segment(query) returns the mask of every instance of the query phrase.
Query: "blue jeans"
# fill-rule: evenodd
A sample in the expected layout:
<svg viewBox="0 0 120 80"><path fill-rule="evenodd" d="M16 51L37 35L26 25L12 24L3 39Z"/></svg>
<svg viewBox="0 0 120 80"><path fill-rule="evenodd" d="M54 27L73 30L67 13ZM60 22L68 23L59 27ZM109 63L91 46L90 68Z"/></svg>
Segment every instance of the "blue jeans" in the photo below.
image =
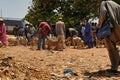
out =
<svg viewBox="0 0 120 80"><path fill-rule="evenodd" d="M45 49L45 39L46 37L44 35L40 34L38 35L38 49L41 49L41 47L42 47L42 49ZM42 45L42 46L41 45Z"/></svg>

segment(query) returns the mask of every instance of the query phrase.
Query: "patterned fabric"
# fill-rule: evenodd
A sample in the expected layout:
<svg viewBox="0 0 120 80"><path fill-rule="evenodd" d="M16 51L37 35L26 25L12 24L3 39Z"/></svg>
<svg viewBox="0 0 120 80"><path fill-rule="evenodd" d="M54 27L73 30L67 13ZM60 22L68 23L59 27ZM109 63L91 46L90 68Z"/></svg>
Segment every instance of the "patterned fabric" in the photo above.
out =
<svg viewBox="0 0 120 80"><path fill-rule="evenodd" d="M40 32L39 33L45 36L47 35L47 32L51 30L51 28L47 22L41 22L39 26L40 30Z"/></svg>

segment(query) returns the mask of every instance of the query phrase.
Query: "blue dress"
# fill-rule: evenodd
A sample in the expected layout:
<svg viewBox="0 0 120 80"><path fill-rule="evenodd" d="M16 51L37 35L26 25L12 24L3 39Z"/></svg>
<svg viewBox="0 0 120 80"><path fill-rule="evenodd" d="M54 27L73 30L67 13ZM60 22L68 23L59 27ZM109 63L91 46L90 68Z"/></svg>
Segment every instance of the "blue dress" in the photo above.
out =
<svg viewBox="0 0 120 80"><path fill-rule="evenodd" d="M93 43L92 30L92 29L91 25L88 21L85 26L85 30L84 41L88 46L88 48L89 48L93 47Z"/></svg>

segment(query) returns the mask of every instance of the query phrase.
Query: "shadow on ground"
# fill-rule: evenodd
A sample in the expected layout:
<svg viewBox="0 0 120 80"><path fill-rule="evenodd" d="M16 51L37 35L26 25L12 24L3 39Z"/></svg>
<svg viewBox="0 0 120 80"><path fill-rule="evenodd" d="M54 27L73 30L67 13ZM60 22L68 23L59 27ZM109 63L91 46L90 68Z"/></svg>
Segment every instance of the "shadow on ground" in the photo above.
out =
<svg viewBox="0 0 120 80"><path fill-rule="evenodd" d="M90 77L88 78L95 77L109 77L107 78L114 77L120 77L120 71L119 71L116 73L110 73L105 70L98 70L100 71L92 72L87 72L87 70L84 74L84 75Z"/></svg>

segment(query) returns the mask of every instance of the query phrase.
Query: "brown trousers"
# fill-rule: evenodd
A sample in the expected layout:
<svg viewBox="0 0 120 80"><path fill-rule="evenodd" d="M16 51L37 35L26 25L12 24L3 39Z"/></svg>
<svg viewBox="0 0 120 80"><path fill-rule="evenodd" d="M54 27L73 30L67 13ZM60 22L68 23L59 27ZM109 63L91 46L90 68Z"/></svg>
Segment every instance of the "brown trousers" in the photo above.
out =
<svg viewBox="0 0 120 80"><path fill-rule="evenodd" d="M58 48L59 48L62 49L60 48L64 49L66 45L65 44L65 36L62 34L57 36L58 40ZM62 41L62 42L61 43L61 41Z"/></svg>
<svg viewBox="0 0 120 80"><path fill-rule="evenodd" d="M105 37L105 41L108 52L111 63L111 69L114 70L118 70L119 63L120 61L120 57L118 49L116 46L117 46L117 42L120 42L120 25L116 25L115 24L114 29L110 37L106 38Z"/></svg>

